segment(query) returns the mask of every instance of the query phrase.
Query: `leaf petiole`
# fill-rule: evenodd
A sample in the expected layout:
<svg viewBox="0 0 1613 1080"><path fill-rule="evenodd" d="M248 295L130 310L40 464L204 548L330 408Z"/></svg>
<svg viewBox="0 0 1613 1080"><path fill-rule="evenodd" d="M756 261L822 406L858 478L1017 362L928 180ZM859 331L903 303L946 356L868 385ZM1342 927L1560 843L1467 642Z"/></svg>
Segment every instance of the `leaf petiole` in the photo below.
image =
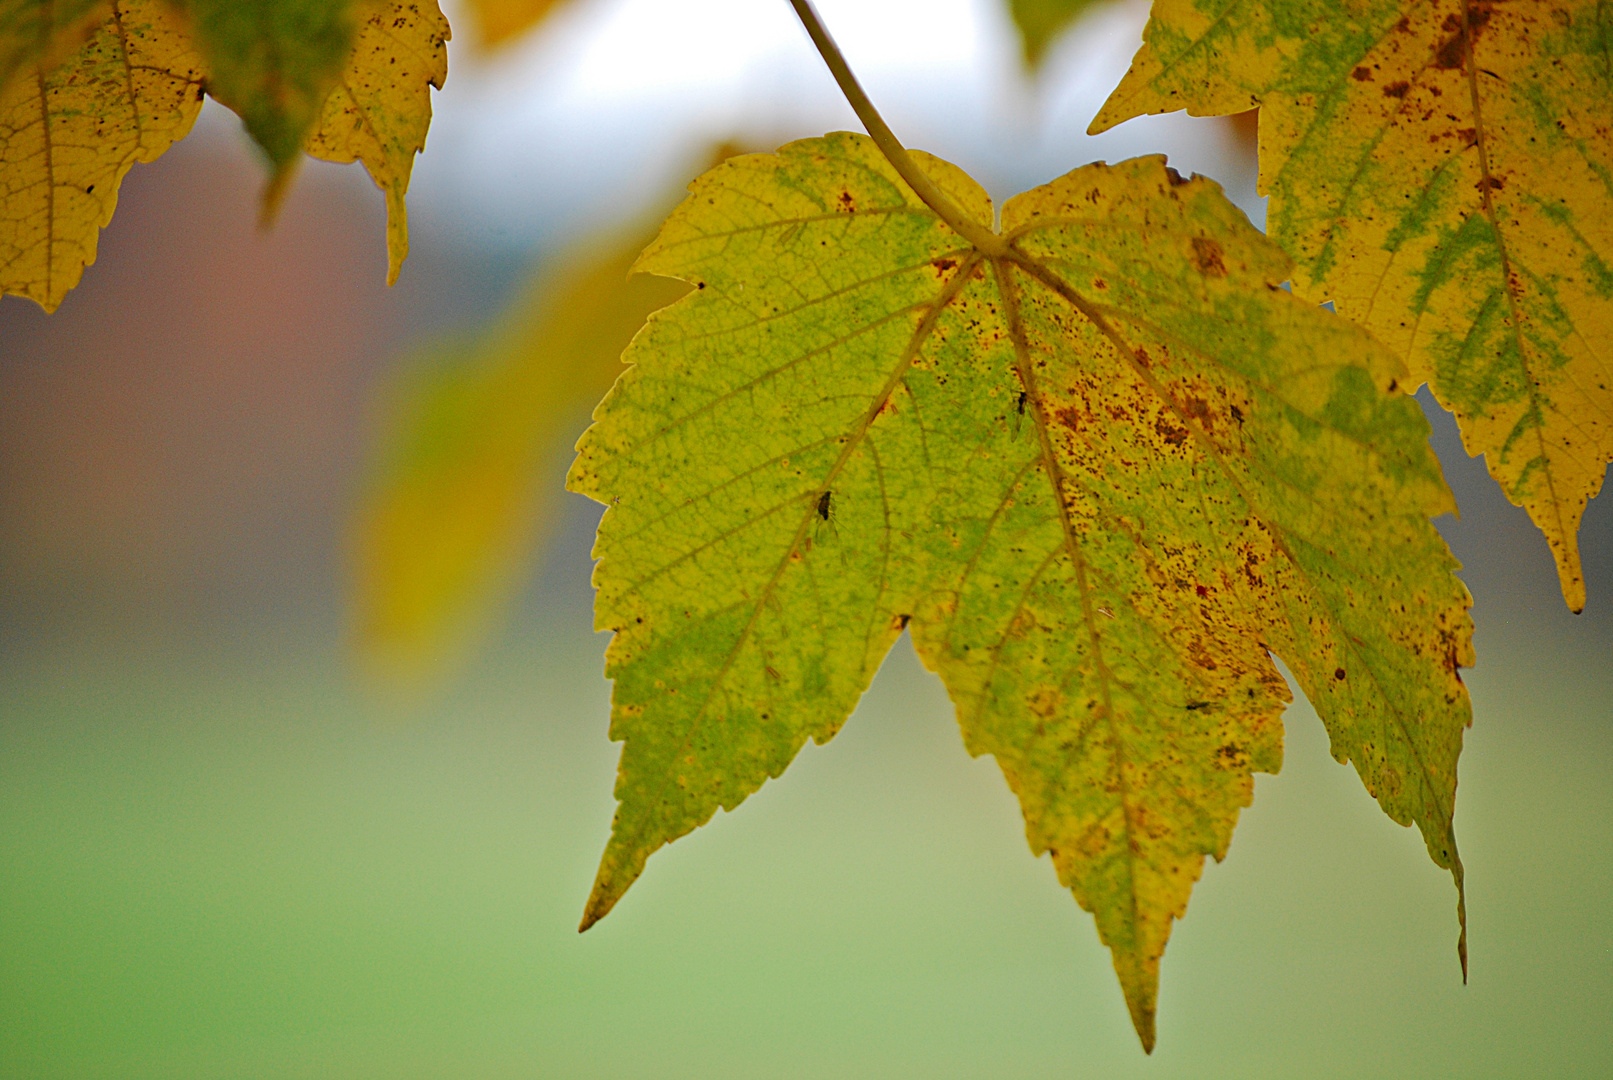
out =
<svg viewBox="0 0 1613 1080"><path fill-rule="evenodd" d="M1003 257L1009 253L1009 243L999 234L972 218L926 175L885 122L864 91L809 0L790 0L791 4L849 103L881 152L918 197L952 229L987 257Z"/></svg>

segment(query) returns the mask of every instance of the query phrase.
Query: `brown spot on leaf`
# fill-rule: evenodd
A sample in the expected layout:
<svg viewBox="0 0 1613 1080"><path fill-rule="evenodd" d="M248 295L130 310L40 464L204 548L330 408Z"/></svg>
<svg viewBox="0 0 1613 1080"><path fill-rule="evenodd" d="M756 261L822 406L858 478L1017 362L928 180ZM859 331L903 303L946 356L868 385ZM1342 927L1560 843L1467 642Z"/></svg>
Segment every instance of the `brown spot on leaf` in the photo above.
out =
<svg viewBox="0 0 1613 1080"><path fill-rule="evenodd" d="M837 209L843 212L850 213L856 213L856 207L855 200L849 190L843 189L837 197Z"/></svg>
<svg viewBox="0 0 1613 1080"><path fill-rule="evenodd" d="M1383 95L1399 99L1404 98L1410 89L1409 82L1403 81L1396 81L1386 86L1383 90Z"/></svg>
<svg viewBox="0 0 1613 1080"><path fill-rule="evenodd" d="M1346 677L1346 671L1342 668L1338 668L1333 672L1335 680L1344 680Z"/></svg>
<svg viewBox="0 0 1613 1080"><path fill-rule="evenodd" d="M1490 19L1492 12L1490 3L1480 0L1467 6L1466 27L1454 13L1448 16L1442 26L1442 30L1451 36L1441 43L1434 53L1434 67L1449 70L1461 68L1465 63L1470 47L1470 41L1478 37Z"/></svg>
<svg viewBox="0 0 1613 1080"><path fill-rule="evenodd" d="M1352 78L1359 82L1371 81L1373 77L1370 69L1364 66L1357 66L1352 72Z"/></svg>
<svg viewBox="0 0 1613 1080"><path fill-rule="evenodd" d="M1167 418L1161 416L1154 427L1156 431L1169 445L1180 446L1187 438L1189 434L1187 428L1177 426L1169 422Z"/></svg>
<svg viewBox="0 0 1613 1080"><path fill-rule="evenodd" d="M951 270L957 266L956 261L950 258L943 257L937 259L932 262L932 266L940 273L944 273Z"/></svg>
<svg viewBox="0 0 1613 1080"><path fill-rule="evenodd" d="M1200 272L1208 276L1224 277L1227 273L1220 244L1211 238L1203 237L1196 237L1191 240L1195 265Z"/></svg>

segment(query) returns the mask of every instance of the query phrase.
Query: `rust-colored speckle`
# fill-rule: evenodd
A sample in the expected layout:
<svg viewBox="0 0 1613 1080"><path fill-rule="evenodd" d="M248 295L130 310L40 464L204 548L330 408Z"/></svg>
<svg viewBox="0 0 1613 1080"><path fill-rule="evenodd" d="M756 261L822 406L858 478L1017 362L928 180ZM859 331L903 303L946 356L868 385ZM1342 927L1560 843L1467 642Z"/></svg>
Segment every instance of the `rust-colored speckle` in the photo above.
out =
<svg viewBox="0 0 1613 1080"><path fill-rule="evenodd" d="M1386 85L1382 92L1384 96L1400 99L1405 97L1410 88L1409 82L1403 81L1397 81L1390 84Z"/></svg>
<svg viewBox="0 0 1613 1080"><path fill-rule="evenodd" d="M1351 73L1353 79L1360 82L1371 81L1373 77L1370 69L1364 66L1357 66Z"/></svg>
<svg viewBox="0 0 1613 1080"><path fill-rule="evenodd" d="M1336 668L1333 674L1336 680L1344 680L1346 677L1346 671L1342 668Z"/></svg>
<svg viewBox="0 0 1613 1080"><path fill-rule="evenodd" d="M842 189L836 199L838 211L849 213L856 213L856 208L855 199L848 190Z"/></svg>
<svg viewBox="0 0 1613 1080"><path fill-rule="evenodd" d="M1223 259L1222 248L1218 242L1208 237L1194 237L1192 241L1195 265L1200 272L1208 276L1225 277L1227 272Z"/></svg>

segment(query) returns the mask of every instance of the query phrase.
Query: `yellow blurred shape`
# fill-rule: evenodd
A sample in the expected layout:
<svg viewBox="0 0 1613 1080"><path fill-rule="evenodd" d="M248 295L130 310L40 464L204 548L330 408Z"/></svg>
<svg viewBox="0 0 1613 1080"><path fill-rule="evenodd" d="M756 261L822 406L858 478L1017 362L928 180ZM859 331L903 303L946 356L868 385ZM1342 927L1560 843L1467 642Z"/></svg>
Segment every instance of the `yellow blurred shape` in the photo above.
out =
<svg viewBox="0 0 1613 1080"><path fill-rule="evenodd" d="M483 335L426 348L405 368L382 404L379 466L354 524L356 625L361 655L375 675L401 688L424 688L447 677L504 608L556 515L562 485L541 483L543 465L585 424L588 407L601 398L619 373L621 352L648 315L688 291L685 284L644 274L628 278L629 268L655 231L643 228L625 242L618 237L584 243L537 276L503 318Z"/></svg>
<svg viewBox="0 0 1613 1080"><path fill-rule="evenodd" d="M564 4L568 0L471 0L469 7L473 11L479 44L490 49L504 44L524 33Z"/></svg>

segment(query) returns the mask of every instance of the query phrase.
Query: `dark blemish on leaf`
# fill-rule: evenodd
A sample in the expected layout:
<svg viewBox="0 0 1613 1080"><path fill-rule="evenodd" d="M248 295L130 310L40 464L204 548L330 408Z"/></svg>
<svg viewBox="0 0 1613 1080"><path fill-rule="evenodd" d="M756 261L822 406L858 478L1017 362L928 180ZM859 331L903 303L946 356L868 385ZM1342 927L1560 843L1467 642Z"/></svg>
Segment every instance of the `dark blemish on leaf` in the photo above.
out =
<svg viewBox="0 0 1613 1080"><path fill-rule="evenodd" d="M1072 407L1066 407L1056 412L1055 417L1061 425L1073 432L1079 433L1082 429L1082 416Z"/></svg>
<svg viewBox="0 0 1613 1080"><path fill-rule="evenodd" d="M1205 237L1194 237L1192 241L1195 265L1200 272L1208 276L1225 277L1227 272L1222 256L1222 248L1215 240Z"/></svg>
<svg viewBox="0 0 1613 1080"><path fill-rule="evenodd" d="M1101 278L1096 278L1093 282L1094 288L1098 290L1107 290L1108 286L1107 282Z"/></svg>
<svg viewBox="0 0 1613 1080"><path fill-rule="evenodd" d="M1373 76L1371 70L1364 66L1357 66L1352 72L1352 77L1357 81L1371 81Z"/></svg>
<svg viewBox="0 0 1613 1080"><path fill-rule="evenodd" d="M1023 390L1018 394L1017 405L1017 411L1018 415L1023 416L1025 411L1027 395Z"/></svg>
<svg viewBox="0 0 1613 1080"><path fill-rule="evenodd" d="M1166 166L1166 171L1168 182L1174 187L1186 185L1190 182L1189 179L1182 177L1179 172L1172 167Z"/></svg>
<svg viewBox="0 0 1613 1080"><path fill-rule="evenodd" d="M1386 86L1383 91L1383 95L1399 99L1405 97L1409 90L1409 83L1405 81L1397 81Z"/></svg>
<svg viewBox="0 0 1613 1080"><path fill-rule="evenodd" d="M89 184L85 190L86 194L92 194L95 188L95 184Z"/></svg>
<svg viewBox="0 0 1613 1080"><path fill-rule="evenodd" d="M770 665L767 665L765 669L767 675L774 680L778 681L782 679L781 674L774 668Z"/></svg>
<svg viewBox="0 0 1613 1080"><path fill-rule="evenodd" d="M837 197L838 209L847 213L856 213L855 199L848 190L843 189Z"/></svg>
<svg viewBox="0 0 1613 1080"><path fill-rule="evenodd" d="M1207 587L1202 584L1198 584L1195 588L1196 593L1200 598L1208 597L1209 591Z"/></svg>
<svg viewBox="0 0 1613 1080"><path fill-rule="evenodd" d="M1165 417L1161 416L1155 426L1156 432L1169 444L1173 446L1180 446L1187 438L1189 433L1186 428L1178 427L1170 423Z"/></svg>
<svg viewBox="0 0 1613 1080"><path fill-rule="evenodd" d="M1238 406L1234 405L1230 407L1230 412L1234 420L1241 426L1244 422L1244 414Z"/></svg>
<svg viewBox="0 0 1613 1080"><path fill-rule="evenodd" d="M1387 391L1392 393L1398 390L1398 380L1394 379L1391 379L1387 387Z"/></svg>
<svg viewBox="0 0 1613 1080"><path fill-rule="evenodd" d="M1333 672L1335 680L1344 680L1346 677L1346 671L1342 668L1338 668Z"/></svg>
<svg viewBox="0 0 1613 1080"><path fill-rule="evenodd" d="M707 283L703 281L698 281L700 282L696 282L696 286L697 290L702 290L706 288Z"/></svg>
<svg viewBox="0 0 1613 1080"><path fill-rule="evenodd" d="M1493 190L1500 190L1504 185L1504 179L1492 175L1484 177L1482 184L1487 186Z"/></svg>
<svg viewBox="0 0 1613 1080"><path fill-rule="evenodd" d="M1468 7L1465 27L1455 14L1448 15L1441 29L1452 35L1437 48L1434 57L1434 67L1449 70L1462 67L1468 53L1470 41L1478 36L1486 26L1492 14L1491 4L1480 1Z"/></svg>
<svg viewBox="0 0 1613 1080"><path fill-rule="evenodd" d="M956 261L950 258L945 257L934 260L932 264L937 271L944 273L953 269L957 265Z"/></svg>
<svg viewBox="0 0 1613 1080"><path fill-rule="evenodd" d="M1187 703L1185 707L1188 711L1196 711L1208 708L1211 703L1199 701Z"/></svg>

